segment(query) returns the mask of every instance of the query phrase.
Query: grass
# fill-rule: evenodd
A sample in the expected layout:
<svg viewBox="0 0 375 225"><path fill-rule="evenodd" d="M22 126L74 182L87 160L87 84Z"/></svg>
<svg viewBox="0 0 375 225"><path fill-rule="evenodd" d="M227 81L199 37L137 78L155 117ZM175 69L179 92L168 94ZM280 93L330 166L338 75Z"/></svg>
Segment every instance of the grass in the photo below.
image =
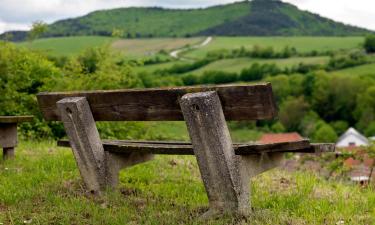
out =
<svg viewBox="0 0 375 225"><path fill-rule="evenodd" d="M185 54L185 57L194 58L203 58L210 51L222 49L237 49L241 47L250 48L256 45L266 47L272 46L276 50L282 50L285 46L294 47L300 52L310 52L314 50L319 51L344 50L352 49L357 48L361 45L364 39L363 37L215 37L211 43L202 48L191 51Z"/></svg>
<svg viewBox="0 0 375 225"><path fill-rule="evenodd" d="M91 47L98 47L103 45L108 44L116 39L108 37L92 36L78 36L76 37L68 37L50 38L38 39L32 42L24 42L17 44L20 46L38 50L45 52L48 54L56 56L67 56L74 55L79 53L85 49Z"/></svg>
<svg viewBox="0 0 375 225"><path fill-rule="evenodd" d="M275 64L282 68L290 68L300 63L311 64L326 64L329 60L329 56L323 56L321 57L298 57L283 59L264 59L244 58L224 59L213 62L199 69L188 72L189 73L197 74L201 74L207 71L217 71L234 72L239 73L245 68L249 67L254 63L266 64L264 63ZM171 67L176 64L182 64L190 62L172 61L170 62L157 64L137 67L133 68L137 72L146 72L150 73L154 72L158 70L167 69Z"/></svg>
<svg viewBox="0 0 375 225"><path fill-rule="evenodd" d="M337 224L342 221L346 224L375 224L375 191L370 188L360 188L354 185L324 180L312 174L305 172L290 173L280 170L273 170L262 175L253 180L251 193L254 212L250 218L234 220L229 218L202 222L195 219L207 209L207 199L195 159L191 156L157 156L155 160L122 171L120 178L120 185L117 191L109 191L102 197L95 199L84 193L81 179L70 150L56 147L53 142L43 141L34 142L30 141L22 141L16 152L16 159L12 161L0 162L0 223L5 224L171 224Z"/></svg>
<svg viewBox="0 0 375 225"><path fill-rule="evenodd" d="M164 38L142 39L118 39L109 37L93 36L79 36L75 37L68 37L50 38L38 39L32 42L23 42L18 44L18 46L25 47L42 51L50 55L59 56L69 56L78 54L88 47L99 47L106 44L119 51L124 52L127 57L134 58L140 58L152 55L162 50L169 51L181 48L187 45L193 45L201 42L204 38Z"/></svg>
<svg viewBox="0 0 375 225"><path fill-rule="evenodd" d="M141 39L122 39L114 41L111 46L115 49L124 52L126 56L133 57L143 57L152 55L157 53L162 50L166 51L168 52L172 50L181 48L187 45L193 45L202 42L203 38L196 37L198 38L163 38Z"/></svg>
<svg viewBox="0 0 375 225"><path fill-rule="evenodd" d="M332 72L332 74L340 75L353 76L353 75L358 76L363 76L370 75L375 76L375 63L371 63L373 64L369 64L358 66L353 67L336 71Z"/></svg>
<svg viewBox="0 0 375 225"><path fill-rule="evenodd" d="M230 72L234 72L238 73L245 68L249 68L253 63L265 64L266 63L271 64L275 64L281 68L290 68L300 63L311 64L324 64L329 61L329 57L294 57L296 58L278 59L259 59L245 58L225 59L216 61L205 66L197 70L189 72L191 73L202 74L203 72L212 70Z"/></svg>

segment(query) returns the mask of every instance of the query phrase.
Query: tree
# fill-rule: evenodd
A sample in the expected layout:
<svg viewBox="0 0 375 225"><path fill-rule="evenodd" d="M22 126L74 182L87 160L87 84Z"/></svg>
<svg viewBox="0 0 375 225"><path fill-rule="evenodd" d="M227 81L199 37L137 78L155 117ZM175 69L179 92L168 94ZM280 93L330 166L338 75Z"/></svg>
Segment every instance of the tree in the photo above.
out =
<svg viewBox="0 0 375 225"><path fill-rule="evenodd" d="M297 98L293 97L289 97L281 104L280 109L279 117L281 122L288 131L298 131L300 127L301 122L304 117L309 110L309 104L305 101L303 97L299 97Z"/></svg>
<svg viewBox="0 0 375 225"><path fill-rule="evenodd" d="M44 33L47 31L48 27L48 25L42 21L35 21L34 23L33 21L32 27L28 34L28 40L31 42L38 38Z"/></svg>
<svg viewBox="0 0 375 225"><path fill-rule="evenodd" d="M329 125L325 123L323 123L315 132L313 135L313 140L319 142L336 142L337 140L337 135L333 128Z"/></svg>
<svg viewBox="0 0 375 225"><path fill-rule="evenodd" d="M367 36L365 40L364 47L367 53L375 53L375 35L370 35L368 36Z"/></svg>
<svg viewBox="0 0 375 225"><path fill-rule="evenodd" d="M117 38L121 38L123 37L125 32L124 31L124 30L116 28L113 28L111 35L113 37Z"/></svg>

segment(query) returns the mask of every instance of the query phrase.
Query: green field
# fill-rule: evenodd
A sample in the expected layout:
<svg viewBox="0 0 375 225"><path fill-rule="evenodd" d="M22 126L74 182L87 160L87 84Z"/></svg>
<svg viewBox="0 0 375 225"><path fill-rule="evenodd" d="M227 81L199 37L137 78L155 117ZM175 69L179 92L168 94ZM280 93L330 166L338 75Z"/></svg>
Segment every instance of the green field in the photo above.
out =
<svg viewBox="0 0 375 225"><path fill-rule="evenodd" d="M333 74L342 75L353 76L370 75L375 76L375 63L371 64L370 64L353 67L346 69L335 71L331 73Z"/></svg>
<svg viewBox="0 0 375 225"><path fill-rule="evenodd" d="M306 172L297 172L291 173L280 170L273 170L255 178L252 183L251 188L253 215L245 219L235 219L223 218L219 220L201 221L197 219L207 208L208 202L198 168L194 157L188 156L158 156L152 161L122 171L120 177L120 184L117 190L108 192L102 197L95 199L84 192L83 184L76 166L71 150L56 147L53 142L21 142L14 161L0 162L0 224L185 224L297 224L336 224L342 221L346 224L375 224L375 191L370 188L360 188L354 185L333 181L328 181Z"/></svg>
<svg viewBox="0 0 375 225"><path fill-rule="evenodd" d="M109 44L116 39L112 38L95 36L82 36L80 37L74 37L52 38L38 39L32 42L25 42L18 44L20 46L38 50L45 52L45 53L57 56L65 56L74 55L79 53L85 49L90 47L101 46L107 44Z"/></svg>
<svg viewBox="0 0 375 225"><path fill-rule="evenodd" d="M210 71L214 70L218 71L233 72L239 73L242 69L250 67L254 63L264 64L266 63L271 64L275 64L281 68L290 68L297 65L301 63L308 64L323 64L329 62L329 57L294 57L296 58L278 59L265 59L263 60L247 58L225 59L216 61L201 68L197 70L190 72L192 73L201 74L206 71Z"/></svg>
<svg viewBox="0 0 375 225"><path fill-rule="evenodd" d="M300 52L322 51L339 50L345 50L352 49L360 47L364 39L363 37L215 37L212 42L208 45L202 48L192 51L191 51L184 55L185 57L196 58L202 58L210 51L224 49L237 49L243 47L247 48L251 48L256 45L264 47L272 47L276 50L280 50L287 46L296 48Z"/></svg>

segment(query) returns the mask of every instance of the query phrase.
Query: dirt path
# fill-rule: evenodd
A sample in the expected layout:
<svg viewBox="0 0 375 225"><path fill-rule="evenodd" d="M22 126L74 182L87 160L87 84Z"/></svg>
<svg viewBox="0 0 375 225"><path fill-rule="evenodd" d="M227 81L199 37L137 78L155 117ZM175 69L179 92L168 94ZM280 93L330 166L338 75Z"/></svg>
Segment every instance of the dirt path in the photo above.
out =
<svg viewBox="0 0 375 225"><path fill-rule="evenodd" d="M207 37L202 43L195 45L194 45L190 47L186 47L174 50L175 51L170 52L170 56L177 59L181 58L179 56L180 52L181 53L191 49L195 49L203 47L209 44L213 39L210 35L209 37Z"/></svg>

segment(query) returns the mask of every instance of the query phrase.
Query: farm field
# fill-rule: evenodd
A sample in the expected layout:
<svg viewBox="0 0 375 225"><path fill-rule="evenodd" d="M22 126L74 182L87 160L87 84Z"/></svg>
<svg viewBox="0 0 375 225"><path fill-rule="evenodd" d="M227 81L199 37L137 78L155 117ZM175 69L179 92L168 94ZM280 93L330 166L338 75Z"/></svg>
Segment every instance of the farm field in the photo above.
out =
<svg viewBox="0 0 375 225"><path fill-rule="evenodd" d="M204 38L165 38L143 39L121 39L108 37L94 36L79 36L75 37L69 37L49 38L39 39L32 42L24 42L17 44L20 46L43 51L45 53L57 56L63 56L76 55L88 48L93 47L99 47L108 44L114 49L123 52L127 57L136 58L146 57L157 53L161 50L165 50L166 52L184 47L187 45L193 45L202 41Z"/></svg>
<svg viewBox="0 0 375 225"><path fill-rule="evenodd" d="M114 49L122 51L125 55L143 57L164 50L169 51L198 43L204 40L204 37L190 38L165 38L143 39L119 39L107 37L93 36L82 36L80 37L71 37L51 38L39 39L32 42L24 42L17 44L20 46L46 51L48 53L56 55L72 55L77 54L86 48L91 47L97 47L106 44L110 44ZM197 58L202 58L210 51L224 49L234 49L242 47L251 48L255 45L266 47L272 46L275 50L280 50L287 46L294 47L302 53L317 50L315 51L344 50L358 48L363 41L363 37L215 37L208 45L198 49L194 49L184 54L184 57Z"/></svg>
<svg viewBox="0 0 375 225"><path fill-rule="evenodd" d="M358 66L353 67L336 71L332 72L332 74L342 75L353 76L353 75L358 76L369 75L374 76L375 74L375 63L372 63L370 64Z"/></svg>
<svg viewBox="0 0 375 225"><path fill-rule="evenodd" d="M205 66L197 70L191 71L191 73L200 74L204 72L213 70L217 71L234 72L238 73L245 68L250 67L253 63L266 64L264 63L270 64L274 64L278 66L283 69L286 68L290 68L297 65L301 63L310 64L323 64L329 62L329 57L322 56L324 57L298 57L283 59L257 59L245 58L225 59L216 61Z"/></svg>
<svg viewBox="0 0 375 225"><path fill-rule="evenodd" d="M246 219L225 219L206 221L199 221L195 219L206 210L208 205L207 199L195 159L190 156L158 156L152 161L122 171L120 177L120 185L118 191L109 191L102 197L95 199L84 193L83 184L76 166L70 149L56 147L54 142L46 141L37 142L21 141L14 161L0 162L0 223L7 224L149 224L246 224L313 224L375 224L375 192L370 188L360 188L354 185L333 181L327 181L307 172L288 172L281 170L272 170L254 179L251 192L254 214Z"/></svg>
<svg viewBox="0 0 375 225"><path fill-rule="evenodd" d="M66 56L75 55L81 52L85 49L91 47L96 47L111 43L115 39L110 37L90 36L80 36L76 37L51 38L38 39L31 42L23 42L18 44L18 46L25 47L41 51L51 55L60 56Z"/></svg>
<svg viewBox="0 0 375 225"><path fill-rule="evenodd" d="M295 47L299 52L323 51L338 50L345 50L357 48L360 46L364 39L363 37L215 37L211 43L205 47L188 52L183 56L191 58L202 58L210 51L224 49L237 49L243 47L247 48L251 48L256 45L264 47L272 47L276 50L280 50L287 46L291 47Z"/></svg>
<svg viewBox="0 0 375 225"><path fill-rule="evenodd" d="M165 52L169 52L176 49L182 48L188 45L192 45L197 44L204 40L204 38L196 37L198 38L163 38L141 39L123 39L114 41L111 45L112 49L119 50L127 56L134 57L145 57L154 55L158 53L159 51L164 50Z"/></svg>

